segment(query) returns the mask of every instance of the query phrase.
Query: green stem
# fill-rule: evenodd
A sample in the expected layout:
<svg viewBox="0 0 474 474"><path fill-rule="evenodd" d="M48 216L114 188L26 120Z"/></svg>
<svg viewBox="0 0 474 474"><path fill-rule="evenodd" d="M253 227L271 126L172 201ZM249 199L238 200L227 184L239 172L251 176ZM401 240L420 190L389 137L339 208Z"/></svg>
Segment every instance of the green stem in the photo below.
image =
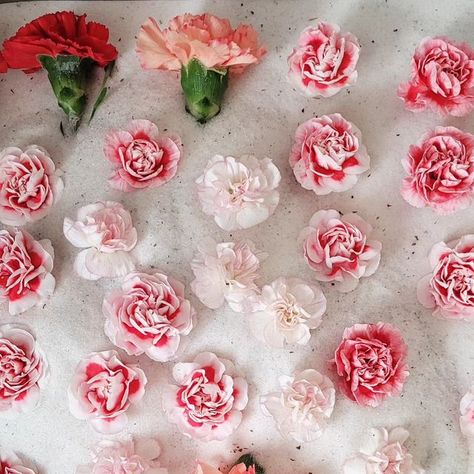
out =
<svg viewBox="0 0 474 474"><path fill-rule="evenodd" d="M204 123L216 115L220 112L223 97L228 84L228 73L227 69L222 70L206 68L198 59L192 59L187 65L182 67L181 74L181 83L185 97L186 103L186 110L194 116L200 123Z"/></svg>
<svg viewBox="0 0 474 474"><path fill-rule="evenodd" d="M38 57L43 67L48 73L48 77L59 105L68 116L71 123L77 127L84 111L86 103L86 88L87 76L93 63L89 58L81 58L71 55L60 55L55 58L50 56L43 55Z"/></svg>

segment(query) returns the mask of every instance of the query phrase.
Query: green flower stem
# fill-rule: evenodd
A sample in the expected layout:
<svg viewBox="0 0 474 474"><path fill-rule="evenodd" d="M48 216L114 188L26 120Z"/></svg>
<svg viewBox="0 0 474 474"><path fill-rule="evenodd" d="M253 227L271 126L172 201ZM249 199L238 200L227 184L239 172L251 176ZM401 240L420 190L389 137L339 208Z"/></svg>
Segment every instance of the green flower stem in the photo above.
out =
<svg viewBox="0 0 474 474"><path fill-rule="evenodd" d="M184 92L186 103L186 110L190 113L201 123L205 123L220 112L223 97L228 84L228 70L208 69L198 59L192 59L187 65L182 67L181 74L181 84Z"/></svg>
<svg viewBox="0 0 474 474"><path fill-rule="evenodd" d="M244 463L247 468L247 469L252 466L254 466L256 474L265 474L265 471L263 467L257 463L257 462L252 454L245 454L239 458L236 464L237 465L241 463Z"/></svg>
<svg viewBox="0 0 474 474"><path fill-rule="evenodd" d="M55 58L50 56L43 55L38 57L43 67L48 73L48 77L59 105L68 116L71 123L77 127L84 111L86 103L86 87L87 77L93 63L89 58L81 58L71 55L60 55Z"/></svg>

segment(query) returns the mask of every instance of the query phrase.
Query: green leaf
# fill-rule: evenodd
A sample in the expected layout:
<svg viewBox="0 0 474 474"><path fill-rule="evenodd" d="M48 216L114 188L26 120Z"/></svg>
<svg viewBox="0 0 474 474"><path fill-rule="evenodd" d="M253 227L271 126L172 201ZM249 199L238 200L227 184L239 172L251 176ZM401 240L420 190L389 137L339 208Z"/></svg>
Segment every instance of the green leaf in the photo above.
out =
<svg viewBox="0 0 474 474"><path fill-rule="evenodd" d="M48 74L48 77L59 105L68 116L71 123L77 128L85 108L86 102L86 83L88 74L94 62L88 58L81 58L71 55L60 55L55 58L47 55L40 55L38 59Z"/></svg>
<svg viewBox="0 0 474 474"><path fill-rule="evenodd" d="M112 74L115 65L115 61L112 61L105 67L104 72L104 76L101 89L97 97L95 102L89 119L88 124L90 124L97 110L106 98L108 92L108 88L105 85L108 79Z"/></svg>
<svg viewBox="0 0 474 474"><path fill-rule="evenodd" d="M242 456L237 460L236 465L241 464L239 463L244 463L247 468L247 469L252 466L254 465L256 474L265 474L265 470L262 466L258 464L253 455L249 453Z"/></svg>
<svg viewBox="0 0 474 474"><path fill-rule="evenodd" d="M204 123L219 113L221 108L223 97L228 85L228 71L225 69L207 69L198 59L192 59L187 65L182 67L181 74L181 83L186 101L186 110L194 116L200 123Z"/></svg>

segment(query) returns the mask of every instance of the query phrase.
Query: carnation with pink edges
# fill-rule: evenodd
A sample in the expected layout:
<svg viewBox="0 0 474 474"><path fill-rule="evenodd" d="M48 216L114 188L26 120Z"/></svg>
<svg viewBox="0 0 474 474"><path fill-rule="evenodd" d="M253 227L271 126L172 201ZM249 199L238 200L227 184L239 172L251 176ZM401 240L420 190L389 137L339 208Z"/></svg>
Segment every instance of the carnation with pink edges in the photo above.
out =
<svg viewBox="0 0 474 474"><path fill-rule="evenodd" d="M342 392L346 397L359 405L364 406L376 407L382 404L387 398L400 395L409 374L406 360L408 349L399 331L393 326L387 323L380 322L376 324L358 324L345 329L342 340L335 352L335 357L331 362L339 379L339 386Z"/></svg>
<svg viewBox="0 0 474 474"><path fill-rule="evenodd" d="M423 306L433 310L433 315L441 318L459 320L474 321L474 288L472 283L474 279L474 234L468 234L455 241L448 243L440 242L434 245L429 256L429 262L432 271L419 281L417 290L418 299Z"/></svg>
<svg viewBox="0 0 474 474"><path fill-rule="evenodd" d="M25 328L9 324L0 326L0 417L11 418L34 409L37 405L49 371L47 362L44 353L40 348L31 332Z"/></svg>
<svg viewBox="0 0 474 474"><path fill-rule="evenodd" d="M161 134L156 125L148 120L133 120L125 130L112 131L107 134L105 140L104 153L106 158L114 167L114 171L108 183L115 189L126 192L152 187L159 187L174 177L177 171L178 164L182 155L182 145L181 140L178 136Z"/></svg>
<svg viewBox="0 0 474 474"><path fill-rule="evenodd" d="M184 295L184 284L162 273L157 272L153 274L139 273L131 273L124 279L121 289L115 290L105 297L103 304L103 312L106 319L105 324L105 332L114 345L124 350L130 355L136 356L144 354L156 361L165 362L174 358L180 344L181 337L187 335L193 327L194 309Z"/></svg>
<svg viewBox="0 0 474 474"><path fill-rule="evenodd" d="M312 97L330 97L336 94L343 88L354 84L357 78L356 66L359 58L360 46L357 38L350 33L341 33L340 26L319 20L316 26L307 27L300 35L297 46L293 50L288 59L289 70L288 75L289 80L299 88L306 95Z"/></svg>
<svg viewBox="0 0 474 474"><path fill-rule="evenodd" d="M80 420L87 420L97 432L105 434L115 434L121 431L126 427L128 420L126 413L131 406L139 402L144 396L147 379L144 373L137 365L125 363L121 361L117 352L112 350L101 352L93 353L81 360L77 366L68 390L69 407L72 414Z"/></svg>
<svg viewBox="0 0 474 474"><path fill-rule="evenodd" d="M401 191L403 198L414 207L430 207L439 214L447 214L470 207L474 194L474 135L460 130L454 127L436 127L423 136L418 144L410 146L408 156L401 162L408 176L403 181Z"/></svg>
<svg viewBox="0 0 474 474"><path fill-rule="evenodd" d="M61 177L61 171L57 170L54 163L45 149L36 145L30 145L24 151L15 147L6 148L0 154L0 222L6 225L19 226L38 220L46 216L53 206L61 197L64 187Z"/></svg>
<svg viewBox="0 0 474 474"><path fill-rule="evenodd" d="M179 430L186 436L203 441L222 440L230 436L239 425L242 418L242 413L248 402L248 386L246 380L237 374L233 365L230 361L219 358L211 352L204 352L195 357L194 361L190 363L177 363L173 369L173 377L176 385L168 385L163 394L163 407L170 421L176 424Z"/></svg>
<svg viewBox="0 0 474 474"><path fill-rule="evenodd" d="M416 112L429 108L443 115L451 115L461 117L470 113L474 107L474 50L466 43L457 43L446 37L428 37L423 39L416 49L411 62L412 77L409 82L401 84L398 90L398 94L405 103L407 109Z"/></svg>
<svg viewBox="0 0 474 474"><path fill-rule="evenodd" d="M14 452L4 450L0 450L0 466L2 474L37 474L37 471L30 467L28 467L29 464L20 459Z"/></svg>
<svg viewBox="0 0 474 474"><path fill-rule="evenodd" d="M54 253L51 243L48 239L37 241L26 231L14 230L0 230L0 302L8 302L8 308L11 315L19 314L44 303L51 297L54 291L56 282L52 274Z"/></svg>
<svg viewBox="0 0 474 474"><path fill-rule="evenodd" d="M380 262L382 243L370 238L372 227L368 223L355 213L342 215L336 210L320 210L313 215L308 226L301 231L299 239L302 243L303 252L307 263L314 272L317 280L336 282L338 291L347 292L354 290L357 286L361 277L370 277L377 269Z"/></svg>
<svg viewBox="0 0 474 474"><path fill-rule="evenodd" d="M362 136L360 130L353 124L345 119L339 114L331 114L308 120L299 126L295 133L295 141L292 148L289 161L297 180L303 188L313 191L316 195L324 195L333 192L343 192L353 187L357 182L360 175L370 168L370 158L365 147L362 143Z"/></svg>

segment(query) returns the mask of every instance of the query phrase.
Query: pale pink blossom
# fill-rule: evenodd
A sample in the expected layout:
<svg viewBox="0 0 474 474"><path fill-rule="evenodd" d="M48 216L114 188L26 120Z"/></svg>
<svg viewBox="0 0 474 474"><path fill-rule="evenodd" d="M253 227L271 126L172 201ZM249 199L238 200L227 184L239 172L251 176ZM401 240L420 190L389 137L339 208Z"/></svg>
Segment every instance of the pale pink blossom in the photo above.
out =
<svg viewBox="0 0 474 474"><path fill-rule="evenodd" d="M0 152L0 222L6 225L18 226L41 219L48 213L61 196L64 186L61 176L61 172L57 170L47 151L43 148L36 145L30 145L24 151L19 148L13 147L7 148Z"/></svg>
<svg viewBox="0 0 474 474"><path fill-rule="evenodd" d="M13 417L19 414L30 411L37 406L40 398L41 391L44 387L48 372L48 365L44 354L38 345L33 335L27 329L13 325L0 325L0 417Z"/></svg>
<svg viewBox="0 0 474 474"><path fill-rule="evenodd" d="M311 190L318 195L324 195L333 192L343 192L353 187L357 182L360 175L369 169L370 159L366 149L362 142L362 136L360 130L353 124L345 119L339 114L331 114L308 120L299 126L295 133L295 141L291 151L289 161L297 180L303 188Z"/></svg>
<svg viewBox="0 0 474 474"><path fill-rule="evenodd" d="M299 88L302 92L311 97L330 97L339 92L342 88L347 87L355 83L357 76L356 66L359 58L360 46L357 38L350 33L341 33L338 25L320 21L314 26L307 27L300 35L297 46L293 50L288 59L289 70L288 74L289 80Z"/></svg>
<svg viewBox="0 0 474 474"><path fill-rule="evenodd" d="M268 285L264 285L261 290L261 294L257 297L256 311L248 315L250 326L256 338L272 347L283 347L287 344L296 344L303 345L307 343L311 336L310 330L315 329L320 325L322 317L326 309L326 298L317 284L309 284L298 278L285 278L281 277Z"/></svg>
<svg viewBox="0 0 474 474"><path fill-rule="evenodd" d="M51 273L53 267L54 251L50 241L46 239L37 241L25 231L15 230L0 230L0 302L8 302L10 314L15 315L46 302L53 293L55 288L55 279Z"/></svg>
<svg viewBox="0 0 474 474"><path fill-rule="evenodd" d="M262 396L260 402L263 413L274 418L279 431L284 438L301 443L314 441L321 436L333 412L335 401L335 390L332 381L327 377L312 369L297 372L292 376L283 376L279 377L280 391Z"/></svg>
<svg viewBox="0 0 474 474"><path fill-rule="evenodd" d="M423 136L418 144L410 146L408 156L401 162L408 176L403 181L401 191L403 198L414 207L430 207L439 214L448 214L466 208L471 204L474 193L474 136L453 127L437 127Z"/></svg>
<svg viewBox="0 0 474 474"><path fill-rule="evenodd" d="M90 280L97 280L103 277L113 278L126 275L134 269L135 265L132 257L129 252L134 248L137 242L137 231L133 225L130 213L119 203L111 201L99 202L87 205L78 210L76 220L65 217L63 228L65 237L76 247L84 248L75 258L74 268L80 277Z"/></svg>
<svg viewBox="0 0 474 474"><path fill-rule="evenodd" d="M121 441L111 440L102 440L97 443L92 452L92 462L86 465L77 466L76 474L168 474L168 470L160 466L158 459L160 455L161 449L157 441L153 438L145 439Z"/></svg>
<svg viewBox="0 0 474 474"><path fill-rule="evenodd" d="M407 356L408 348L398 330L390 324L380 322L376 324L357 324L345 329L342 340L335 352L335 359L331 361L339 378L339 386L343 394L349 399L362 406L377 407L389 397L399 396L409 375L407 363Z"/></svg>
<svg viewBox="0 0 474 474"><path fill-rule="evenodd" d="M177 363L173 369L173 377L176 384L167 386L163 395L163 407L170 421L176 424L179 430L187 436L204 441L222 440L230 436L239 425L242 418L242 412L246 407L248 400L247 392L248 388L246 380L237 374L233 365L230 361L218 358L214 353L204 352L195 357L192 363Z"/></svg>
<svg viewBox="0 0 474 474"><path fill-rule="evenodd" d="M199 461L193 474L223 474L222 471L208 464ZM239 463L231 468L228 472L228 474L256 474L256 470L254 464L248 467L243 463Z"/></svg>
<svg viewBox="0 0 474 474"><path fill-rule="evenodd" d="M474 321L474 234L468 234L448 244L441 242L435 244L431 250L429 257L431 272L419 281L417 291L418 299L423 306L433 310L433 315L448 319Z"/></svg>
<svg viewBox="0 0 474 474"><path fill-rule="evenodd" d="M29 467L13 452L2 450L0 450L0 470L1 474L37 474L37 471Z"/></svg>
<svg viewBox="0 0 474 474"><path fill-rule="evenodd" d="M126 192L152 187L161 186L175 176L182 153L182 147L181 140L178 136L161 134L156 125L148 120L133 120L125 130L112 131L107 134L105 139L104 154L114 167L114 171L108 183L114 188Z"/></svg>
<svg viewBox="0 0 474 474"><path fill-rule="evenodd" d="M128 421L127 412L131 405L138 403L143 397L147 380L145 374L137 365L127 364L121 361L116 351L105 351L91 354L81 360L77 366L72 380L68 390L69 407L71 412L76 418L89 421L91 425L97 432L107 434L114 434L123 430L126 426Z"/></svg>
<svg viewBox="0 0 474 474"><path fill-rule="evenodd" d="M309 266L315 273L316 279L320 281L333 281L337 283L337 290L347 292L354 290L358 284L361 277L371 276L379 267L382 246L381 242L369 238L373 228L364 220L355 213L342 215L337 210L320 210L313 215L307 227L301 233L299 239L303 244L303 250L306 261Z"/></svg>
<svg viewBox="0 0 474 474"><path fill-rule="evenodd" d="M259 290L255 280L259 277L260 261L264 258L264 254L256 251L254 244L248 240L234 242L217 243L209 238L200 242L195 256L191 262L191 265L195 278L191 283L191 289L204 305L213 309L217 309L227 302L232 309L237 312L248 312L253 310Z"/></svg>
<svg viewBox="0 0 474 474"><path fill-rule="evenodd" d="M193 326L193 319L195 312L190 303L184 296L184 285L180 282L161 273L157 272L153 274L139 273L132 273L125 277L121 288L112 292L103 301L103 312L106 319L104 329L113 344L124 350L130 355L137 355L145 354L153 360L165 362L175 357L182 336L189 334Z"/></svg>
<svg viewBox="0 0 474 474"><path fill-rule="evenodd" d="M417 112L430 108L443 115L464 116L470 113L474 106L474 51L467 43L456 43L445 37L428 37L423 39L416 49L411 62L412 77L409 82L401 84L397 94L404 100L406 108L412 111Z"/></svg>
<svg viewBox="0 0 474 474"><path fill-rule="evenodd" d="M182 66L186 66L191 59L198 59L206 68L225 69L229 68L239 73L249 65L259 62L267 50L259 44L257 33L251 26L242 24L234 30L228 20L207 13L199 15L194 15L187 13L171 19L167 28L162 29L154 18L149 18L140 28L138 36L136 49L141 65L145 69L156 69L180 71Z"/></svg>
<svg viewBox="0 0 474 474"><path fill-rule="evenodd" d="M247 229L264 221L273 213L279 202L279 193L277 189L280 182L281 176L278 169L268 157L260 160L251 155L245 155L238 160L231 156L227 157L216 154L208 163L202 175L196 180L198 196L201 203L202 210L207 214L213 217L218 226L225 230Z"/></svg>
<svg viewBox="0 0 474 474"><path fill-rule="evenodd" d="M460 425L461 431L465 437L474 439L474 383L470 389L462 398L460 402Z"/></svg>
<svg viewBox="0 0 474 474"><path fill-rule="evenodd" d="M359 452L345 462L343 469L343 474L425 474L424 470L413 463L413 459L405 445L410 433L405 429L401 427L397 427L389 431L384 428L372 428L362 445Z"/></svg>

